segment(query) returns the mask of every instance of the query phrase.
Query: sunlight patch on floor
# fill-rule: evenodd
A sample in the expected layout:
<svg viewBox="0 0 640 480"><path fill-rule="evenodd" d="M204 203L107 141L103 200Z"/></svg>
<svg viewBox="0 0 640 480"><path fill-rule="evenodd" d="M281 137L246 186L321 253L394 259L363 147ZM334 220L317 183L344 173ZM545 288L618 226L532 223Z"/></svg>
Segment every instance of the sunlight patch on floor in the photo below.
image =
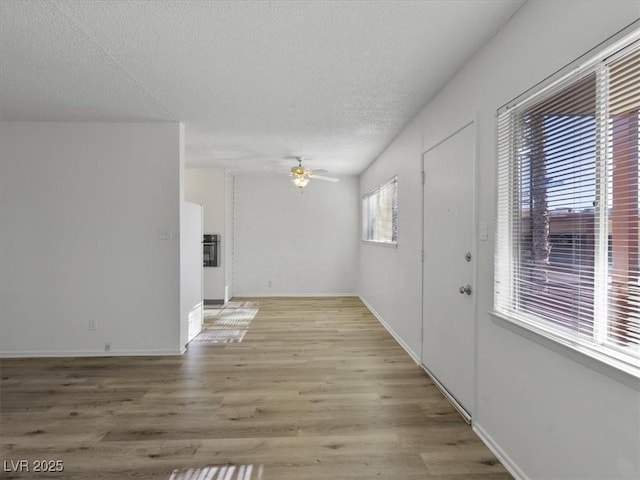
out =
<svg viewBox="0 0 640 480"><path fill-rule="evenodd" d="M243 302L230 302L226 305L218 308L206 308L204 311L204 324L201 333L193 339L194 342L210 344L217 344L240 343L248 331L249 327L259 310L258 304L255 302L241 301Z"/></svg>
<svg viewBox="0 0 640 480"><path fill-rule="evenodd" d="M207 331L202 331L194 340L194 342L207 343L240 343L243 339L247 331L248 330L209 330Z"/></svg>
<svg viewBox="0 0 640 480"><path fill-rule="evenodd" d="M263 465L256 466L250 465L225 465L223 466L213 466L198 468L191 468L180 470L174 470L168 480L261 480L263 473Z"/></svg>

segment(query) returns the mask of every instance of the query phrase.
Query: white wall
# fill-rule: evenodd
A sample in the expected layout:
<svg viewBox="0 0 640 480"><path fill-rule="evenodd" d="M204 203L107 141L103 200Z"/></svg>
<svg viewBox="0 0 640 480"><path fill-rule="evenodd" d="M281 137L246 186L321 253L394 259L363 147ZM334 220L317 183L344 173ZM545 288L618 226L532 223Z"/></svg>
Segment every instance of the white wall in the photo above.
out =
<svg viewBox="0 0 640 480"><path fill-rule="evenodd" d="M179 226L180 128L179 124L57 123L2 122L0 128L0 354L5 355L88 355L104 353L106 343L111 345L111 354L180 353L180 273ZM89 331L90 320L97 320L97 330Z"/></svg>
<svg viewBox="0 0 640 480"><path fill-rule="evenodd" d="M223 264L226 266L224 271L225 293L224 300L225 304L233 297L235 289L234 284L234 265L235 261L234 252L234 234L235 228L234 224L235 218L235 176L230 172L226 170L225 175L225 233L226 241L223 242Z"/></svg>
<svg viewBox="0 0 640 480"><path fill-rule="evenodd" d="M421 152L427 150L470 121L476 120L478 144L478 221L492 225L495 214L496 109L605 40L640 16L640 1L557 1L553 2L527 2L508 24L462 69L361 177L361 194L398 171L400 185L400 229L398 251L362 245L360 259L360 291L363 297L413 352L419 352L420 311L421 305L419 255L421 240L421 188L419 175ZM600 368L565 350L507 327L490 316L493 296L493 239L491 235L489 241L478 241L477 325L478 329L474 427L518 477L536 479L627 479L640 477L640 386L638 381L604 367ZM392 285L397 282L411 293L401 301ZM390 278L384 288L372 280Z"/></svg>
<svg viewBox="0 0 640 480"><path fill-rule="evenodd" d="M302 192L293 185L287 176L265 175L236 175L235 187L235 295L242 296L353 294L356 290L359 235L359 204L358 183L356 177L344 177L337 183L312 181Z"/></svg>
<svg viewBox="0 0 640 480"><path fill-rule="evenodd" d="M421 317L422 278L421 261L422 239L422 193L420 156L422 147L420 127L415 122L403 131L393 144L388 147L383 156L371 165L361 177L361 195L365 194L397 174L398 178L398 246L394 248L368 243L361 243L360 252L359 291L363 300L376 315L395 335L415 360L419 359L421 350Z"/></svg>
<svg viewBox="0 0 640 480"><path fill-rule="evenodd" d="M225 270L231 267L225 263L224 249L229 240L225 231L225 171L221 169L187 168L185 172L185 199L190 202L203 205L204 234L221 234L220 254L220 267L204 267L204 300L223 300L225 289Z"/></svg>
<svg viewBox="0 0 640 480"><path fill-rule="evenodd" d="M203 258L202 239L203 231L202 226L203 211L202 206L188 202L182 202L181 213L181 224L180 239L181 259L180 263L181 271L181 329L180 333L181 345L185 345L201 331L203 319Z"/></svg>

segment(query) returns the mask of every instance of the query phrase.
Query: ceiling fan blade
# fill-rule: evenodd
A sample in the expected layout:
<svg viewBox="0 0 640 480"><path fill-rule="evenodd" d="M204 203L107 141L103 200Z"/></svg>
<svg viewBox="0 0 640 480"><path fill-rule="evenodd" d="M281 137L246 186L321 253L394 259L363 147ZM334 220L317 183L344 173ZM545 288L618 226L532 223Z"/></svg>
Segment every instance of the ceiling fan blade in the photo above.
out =
<svg viewBox="0 0 640 480"><path fill-rule="evenodd" d="M328 173L328 170L324 169L313 169L313 170L309 172L312 174L320 173L320 174L324 173Z"/></svg>
<svg viewBox="0 0 640 480"><path fill-rule="evenodd" d="M308 175L309 177L310 178L318 180L333 182L337 182L340 180L337 178L324 176L316 175L315 173L313 174Z"/></svg>

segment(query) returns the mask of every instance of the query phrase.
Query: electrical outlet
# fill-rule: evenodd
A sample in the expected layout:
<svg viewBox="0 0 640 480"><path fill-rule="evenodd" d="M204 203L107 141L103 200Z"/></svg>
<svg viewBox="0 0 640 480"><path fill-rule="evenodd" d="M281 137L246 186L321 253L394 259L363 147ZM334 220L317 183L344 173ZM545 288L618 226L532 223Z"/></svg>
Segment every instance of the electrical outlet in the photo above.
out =
<svg viewBox="0 0 640 480"><path fill-rule="evenodd" d="M173 237L171 229L164 228L158 230L158 239L161 240L172 240Z"/></svg>
<svg viewBox="0 0 640 480"><path fill-rule="evenodd" d="M109 352L111 348L111 347L110 343L106 343L105 342L104 347L105 352Z"/></svg>
<svg viewBox="0 0 640 480"><path fill-rule="evenodd" d="M97 330L98 320L96 319L89 319L89 325L88 327L90 331L94 331Z"/></svg>
<svg viewBox="0 0 640 480"><path fill-rule="evenodd" d="M271 288L272 286L272 280L269 280L268 283L268 287Z"/></svg>

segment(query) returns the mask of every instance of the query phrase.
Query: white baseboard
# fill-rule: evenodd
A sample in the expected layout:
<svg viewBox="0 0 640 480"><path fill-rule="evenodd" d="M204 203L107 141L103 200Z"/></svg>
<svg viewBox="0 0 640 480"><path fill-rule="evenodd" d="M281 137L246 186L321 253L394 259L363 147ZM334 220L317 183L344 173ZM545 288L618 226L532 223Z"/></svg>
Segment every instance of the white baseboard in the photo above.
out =
<svg viewBox="0 0 640 480"><path fill-rule="evenodd" d="M383 326L393 337L398 343L407 353L414 361L417 365L421 365L420 356L415 353L404 341L391 327L375 309L360 295L357 295L363 303Z"/></svg>
<svg viewBox="0 0 640 480"><path fill-rule="evenodd" d="M0 351L0 358L42 358L67 357L103 357L126 356L180 356L186 351L184 348L177 350L123 350L97 351Z"/></svg>
<svg viewBox="0 0 640 480"><path fill-rule="evenodd" d="M316 297L356 297L360 295L353 293L266 293L262 292L260 293L235 293L233 298L244 298L277 297L285 298L288 297L293 298Z"/></svg>
<svg viewBox="0 0 640 480"><path fill-rule="evenodd" d="M529 480L529 478L517 465L502 449L486 431L475 420L472 425L473 430L500 461L503 465L516 480Z"/></svg>

